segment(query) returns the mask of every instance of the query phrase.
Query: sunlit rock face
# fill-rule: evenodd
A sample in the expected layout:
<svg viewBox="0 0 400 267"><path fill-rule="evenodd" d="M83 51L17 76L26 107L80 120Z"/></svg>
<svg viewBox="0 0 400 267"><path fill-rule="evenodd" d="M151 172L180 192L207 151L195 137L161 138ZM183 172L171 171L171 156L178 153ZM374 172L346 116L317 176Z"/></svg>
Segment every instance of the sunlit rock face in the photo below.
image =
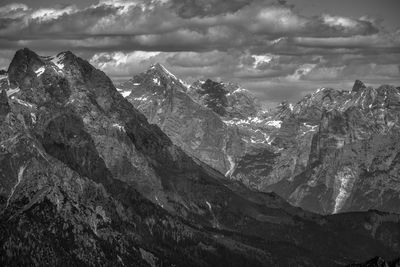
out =
<svg viewBox="0 0 400 267"><path fill-rule="evenodd" d="M316 212L329 213L375 209L399 212L399 197L398 193L400 189L399 168L399 139L400 97L400 92L397 88L385 85L376 89L364 86L360 81L356 81L352 91L340 91L324 88L306 97L294 106L293 113L294 121L300 124L315 126L310 142L306 146L307 151L306 158L296 157L301 163L296 162L294 169L304 170L287 177L276 184L268 185L265 190L274 190L294 204ZM294 134L298 139L296 145L301 144L306 139Z"/></svg>
<svg viewBox="0 0 400 267"><path fill-rule="evenodd" d="M65 266L292 266L333 266L366 261L374 254L390 259L398 255L400 240L400 219L398 215L374 211L326 216L317 215L292 206L275 194L253 191L239 183L232 181L200 161L189 156L172 142L156 125L151 123L120 94L106 75L69 51L50 57L42 57L27 49L18 51L3 79L0 101L2 119L0 123L0 266ZM355 184L346 180L354 172L341 168L341 175L337 177L337 198L345 200L344 194ZM276 128L278 118L274 118L272 127ZM256 158L264 158L263 152Z"/></svg>
<svg viewBox="0 0 400 267"><path fill-rule="evenodd" d="M237 139L235 132L230 130L223 122L218 115L211 110L193 101L187 93L188 86L178 79L161 65L158 64L153 66L145 73L136 76L131 80L117 87L124 91L128 90L131 92L127 98L131 103L145 115L150 123L156 124L178 145L191 155L200 159L225 174L230 168L230 162L227 153L234 154L229 145L233 140Z"/></svg>
<svg viewBox="0 0 400 267"><path fill-rule="evenodd" d="M192 156L211 166L232 179L239 180L253 188L257 188L261 180L266 180L271 170L271 166L265 166L262 155L268 154L272 162L275 157L277 148L271 145L275 134L280 129L282 121L268 113L263 111L252 95L246 90L235 84L218 82L210 80L193 82L190 86L172 74L160 64L156 64L143 73L135 76L130 80L117 86L121 93L137 108L146 115L149 122L156 124L170 137L172 141ZM256 168L248 168L247 161L255 162Z"/></svg>
<svg viewBox="0 0 400 267"><path fill-rule="evenodd" d="M399 189L400 181L396 173L397 167L396 156L398 152L396 139L399 133L399 89L391 86L382 86L376 89L364 85L361 81L357 80L351 91L343 91L327 88L322 88L305 97L295 104L284 102L272 111L263 111L248 91L235 84L216 82L210 80L194 82L190 87L160 65L155 65L146 72L138 75L120 86L131 103L145 114L149 121L158 125L170 137L173 142L195 157L218 170L229 178L243 182L248 187L263 191L275 191L293 204L318 213L334 213L353 210L366 210L373 208L399 212L400 203L396 193ZM390 158L394 169L387 167L378 174L371 170L371 161L383 161L382 157Z"/></svg>
<svg viewBox="0 0 400 267"><path fill-rule="evenodd" d="M246 142L262 144L269 137L264 133L255 131L245 126L249 124L249 116L256 122L261 120L256 116L258 107L254 100L247 91L231 84L227 85L209 80L204 82L199 81L189 86L172 74L161 65L157 64L150 68L147 72L137 75L129 81L117 86L122 92L126 92L127 99L146 116L149 122L156 124L178 145L191 155L201 160L224 174L231 175L234 171L237 159L244 155L249 146Z"/></svg>

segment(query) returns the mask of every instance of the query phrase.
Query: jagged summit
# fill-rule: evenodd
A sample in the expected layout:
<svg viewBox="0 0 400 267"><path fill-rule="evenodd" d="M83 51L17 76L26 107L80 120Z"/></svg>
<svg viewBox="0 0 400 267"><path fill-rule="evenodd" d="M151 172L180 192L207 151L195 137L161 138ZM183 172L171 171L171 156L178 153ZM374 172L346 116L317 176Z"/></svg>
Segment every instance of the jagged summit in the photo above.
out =
<svg viewBox="0 0 400 267"><path fill-rule="evenodd" d="M164 100L173 95L177 92L186 92L188 87L188 86L185 82L178 78L159 63L158 63L151 66L144 72L134 75L132 79L117 85L118 90L124 97L128 97L134 100L143 101L147 101L151 98L156 98L160 101Z"/></svg>
<svg viewBox="0 0 400 267"><path fill-rule="evenodd" d="M156 75L160 77L164 78L168 80L172 80L172 81L181 83L182 85L187 84L178 78L168 70L165 66L160 63L156 63L156 64L151 65L147 71L145 72L151 75Z"/></svg>
<svg viewBox="0 0 400 267"><path fill-rule="evenodd" d="M151 65L149 68L149 70L154 70L154 69L161 73L167 74L168 75L174 78L176 78L176 76L169 71L165 66L160 63L158 63Z"/></svg>
<svg viewBox="0 0 400 267"><path fill-rule="evenodd" d="M97 71L89 62L78 57L70 51L61 52L53 56L40 56L29 49L25 48L17 51L14 56L8 68L8 75L0 81L0 88L6 88L8 96L12 96L21 97L25 101L36 103L40 105L44 104L57 105L64 105L69 99L72 93L70 85L71 82L76 85L75 92L82 88L80 85L86 83L90 80L86 89L91 90L94 94L112 95L113 91L109 88L113 87L112 82L104 73ZM101 102L106 111L112 108L105 102Z"/></svg>
<svg viewBox="0 0 400 267"><path fill-rule="evenodd" d="M15 76L15 72L21 71L17 68L24 64L27 67L24 73L33 71L37 73L37 68L44 67L42 68L54 67L58 70L62 70L66 64L71 65L86 65L85 68L93 68L87 61L80 58L76 56L73 52L69 51L64 51L52 56L40 56L33 51L27 48L24 48L17 51L14 56L10 64L7 72L11 78ZM14 82L12 79L10 82Z"/></svg>
<svg viewBox="0 0 400 267"><path fill-rule="evenodd" d="M367 88L365 84L361 81L360 80L356 80L354 83L354 84L351 91L354 92L358 92Z"/></svg>
<svg viewBox="0 0 400 267"><path fill-rule="evenodd" d="M27 48L17 50L10 64L7 72L9 80L11 87L19 87L22 89L26 89L27 85L33 80L42 75L45 71L56 74L58 72L64 67L64 62L67 58L71 61L77 57L71 52L69 51L59 53L55 56L40 56L33 51Z"/></svg>
<svg viewBox="0 0 400 267"><path fill-rule="evenodd" d="M221 116L225 116L229 118L237 118L244 119L250 116L256 116L261 111L261 107L258 102L248 90L243 88L239 85L234 83L219 82L208 79L204 81L199 80L194 82L189 88L188 92L195 101L208 107Z"/></svg>
<svg viewBox="0 0 400 267"><path fill-rule="evenodd" d="M28 79L32 79L35 74L34 69L38 69L44 65L44 61L33 51L27 48L24 48L17 51L14 56L9 66L8 71L8 77L11 87L19 87L23 88L29 83Z"/></svg>

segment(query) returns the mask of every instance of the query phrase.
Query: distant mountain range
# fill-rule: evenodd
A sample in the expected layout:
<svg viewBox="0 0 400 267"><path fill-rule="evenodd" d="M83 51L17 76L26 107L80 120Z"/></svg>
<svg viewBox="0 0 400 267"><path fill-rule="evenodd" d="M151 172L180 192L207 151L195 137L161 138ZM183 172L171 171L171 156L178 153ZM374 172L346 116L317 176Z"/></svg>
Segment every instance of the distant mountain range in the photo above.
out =
<svg viewBox="0 0 400 267"><path fill-rule="evenodd" d="M322 88L305 97L295 104L284 102L273 111L264 111L247 90L233 84L211 81L197 81L190 86L172 74L163 66L156 64L148 70L117 86L131 103L145 115L150 123L157 124L175 144L188 153L216 169L231 179L241 181L250 188L267 192L276 192L292 204L317 213L326 214L348 211L363 211L374 209L400 213L400 141L400 89L386 85L376 88L367 87L360 81L356 81L351 91L340 91L328 88Z"/></svg>
<svg viewBox="0 0 400 267"><path fill-rule="evenodd" d="M331 203L340 203L339 208L322 210L327 213L346 210L349 199L347 188L367 190L371 184L364 182L361 188L356 181L376 181L376 188L388 189L396 166L396 153L394 92L392 87L345 92L323 89L293 106L285 104L272 114L262 112L248 92L235 85L217 83L209 80L188 86L158 64L117 88L105 74L69 51L53 56L40 56L28 49L17 50L7 71L0 75L0 261L2 266L337 266L366 261L378 255L388 260L398 258L400 249L400 215L376 210L328 215L316 214L291 205L276 194L253 190L257 188L267 191L272 188L285 197L298 188L305 188L298 204L306 207L307 199L318 199L317 205L323 206L327 203L317 198L331 189ZM347 182L349 161L359 168L369 163L368 171ZM358 105L373 110L364 117L365 110L353 109L361 117L353 118L348 108L342 111L338 107ZM313 186L313 181L319 185L331 180L326 189ZM345 174L334 179L333 170L339 170ZM357 129L342 126L348 122L355 123ZM350 154L358 147L364 156ZM367 176L379 171L388 176ZM284 180L288 193L279 190ZM373 94L375 99L367 103L368 96ZM386 103L390 108L381 109L381 103ZM306 190L305 185L320 191ZM379 136L377 143L371 142L375 136ZM380 199L371 194L370 201ZM367 191L363 191L362 197L369 196ZM268 181L268 177L274 177L275 182Z"/></svg>

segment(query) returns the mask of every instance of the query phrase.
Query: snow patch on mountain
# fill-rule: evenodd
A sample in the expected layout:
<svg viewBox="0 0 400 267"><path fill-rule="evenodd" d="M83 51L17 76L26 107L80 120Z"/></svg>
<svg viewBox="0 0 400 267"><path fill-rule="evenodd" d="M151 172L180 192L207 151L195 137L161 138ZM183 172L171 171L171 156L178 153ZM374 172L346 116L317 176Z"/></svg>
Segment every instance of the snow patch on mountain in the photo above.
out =
<svg viewBox="0 0 400 267"><path fill-rule="evenodd" d="M112 126L116 128L120 131L125 132L125 130L124 126L121 125L117 123L114 123Z"/></svg>
<svg viewBox="0 0 400 267"><path fill-rule="evenodd" d="M247 92L249 91L243 88L240 87L238 88L237 89L232 92L234 93L242 93Z"/></svg>
<svg viewBox="0 0 400 267"><path fill-rule="evenodd" d="M8 98L9 97L19 92L20 90L20 88L18 87L15 88L7 90L6 95L7 93Z"/></svg>
<svg viewBox="0 0 400 267"><path fill-rule="evenodd" d="M14 101L21 105L25 106L31 109L35 108L36 107L32 104L17 98L13 97L10 99L16 100Z"/></svg>
<svg viewBox="0 0 400 267"><path fill-rule="evenodd" d="M148 97L144 96L140 97L131 98L134 100L139 101L147 101L148 99Z"/></svg>
<svg viewBox="0 0 400 267"><path fill-rule="evenodd" d="M60 69L63 69L64 67L63 60L64 62L64 55L65 54L61 53L56 56L52 58L51 57L51 62L55 65Z"/></svg>
<svg viewBox="0 0 400 267"><path fill-rule="evenodd" d="M38 78L40 76L44 73L45 70L45 67L43 66L42 66L35 71L35 72Z"/></svg>
<svg viewBox="0 0 400 267"><path fill-rule="evenodd" d="M125 98L129 96L131 93L131 91L129 90L126 91L122 89L118 88L116 88L119 93Z"/></svg>
<svg viewBox="0 0 400 267"><path fill-rule="evenodd" d="M280 120L271 120L273 121L269 121L266 123L268 126L272 126L276 128L281 128L282 121Z"/></svg>
<svg viewBox="0 0 400 267"><path fill-rule="evenodd" d="M224 123L228 125L241 125L256 124L260 124L264 122L264 120L258 117L250 117L246 119L240 119L234 118L230 120L223 120ZM268 122L267 123L268 125Z"/></svg>
<svg viewBox="0 0 400 267"><path fill-rule="evenodd" d="M301 133L301 136L303 136L310 132L314 132L318 129L318 125L310 125L306 123L303 123L303 127L307 128Z"/></svg>
<svg viewBox="0 0 400 267"><path fill-rule="evenodd" d="M159 64L162 69L166 74L175 79L178 80L177 77L168 70L161 64Z"/></svg>
<svg viewBox="0 0 400 267"><path fill-rule="evenodd" d="M160 86L161 84L159 79L157 78L153 78L153 82L157 85Z"/></svg>

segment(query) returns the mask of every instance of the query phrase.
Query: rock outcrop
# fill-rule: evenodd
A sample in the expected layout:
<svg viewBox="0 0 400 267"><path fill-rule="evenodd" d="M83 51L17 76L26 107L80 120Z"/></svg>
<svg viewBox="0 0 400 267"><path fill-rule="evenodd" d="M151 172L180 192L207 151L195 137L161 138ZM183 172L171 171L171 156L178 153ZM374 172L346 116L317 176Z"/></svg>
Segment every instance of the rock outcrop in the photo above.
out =
<svg viewBox="0 0 400 267"><path fill-rule="evenodd" d="M400 266L400 259L394 260L389 262L380 257L376 257L364 263L358 264L352 264L348 266L350 267L396 267Z"/></svg>

